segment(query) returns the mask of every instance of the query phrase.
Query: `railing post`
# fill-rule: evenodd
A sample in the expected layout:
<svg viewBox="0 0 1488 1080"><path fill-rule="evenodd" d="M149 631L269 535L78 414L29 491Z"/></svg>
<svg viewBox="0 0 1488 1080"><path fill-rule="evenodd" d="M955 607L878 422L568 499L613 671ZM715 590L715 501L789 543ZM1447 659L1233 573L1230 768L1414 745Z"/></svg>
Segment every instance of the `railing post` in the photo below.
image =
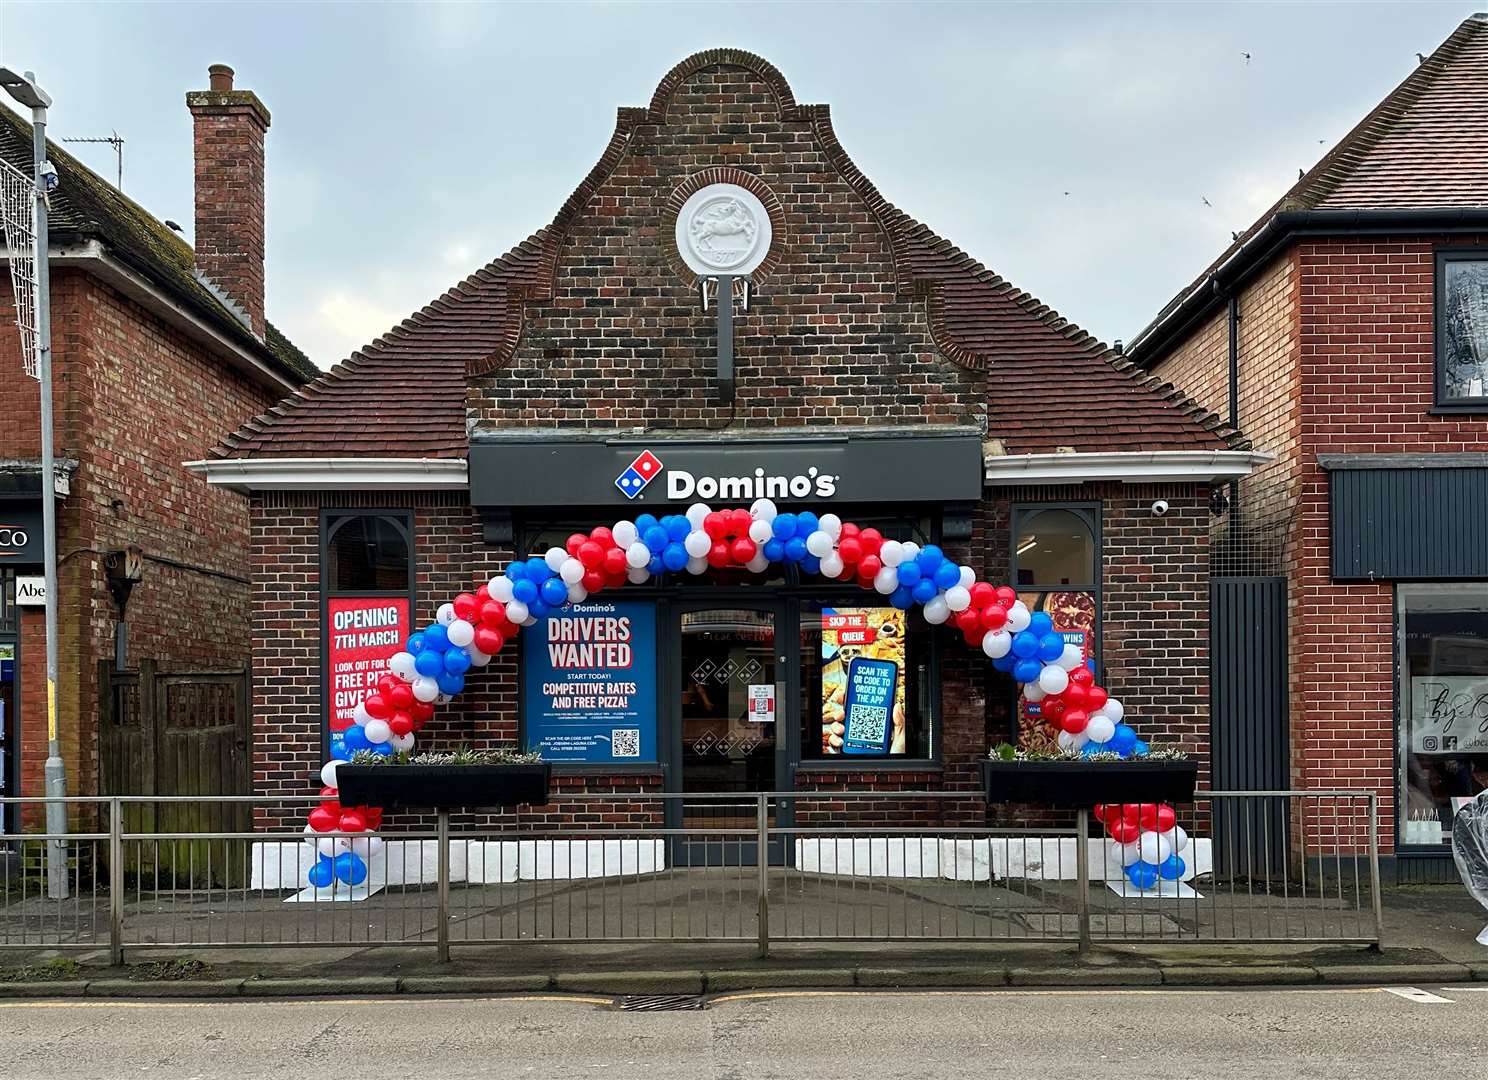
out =
<svg viewBox="0 0 1488 1080"><path fill-rule="evenodd" d="M1087 954L1091 948L1091 934L1089 862L1089 809L1082 804L1077 811L1077 832L1076 837L1078 949L1080 955Z"/></svg>
<svg viewBox="0 0 1488 1080"><path fill-rule="evenodd" d="M436 939L437 947L437 963L448 963L450 958L449 949L449 905L450 859L449 812L447 808L438 808L437 815L437 910L438 923Z"/></svg>
<svg viewBox="0 0 1488 1080"><path fill-rule="evenodd" d="M769 859L768 794L760 793L757 798L757 882L758 956L763 959L769 956L769 923L768 878Z"/></svg>
<svg viewBox="0 0 1488 1080"><path fill-rule="evenodd" d="M1383 925L1378 828L1378 792L1372 789L1368 794L1369 871L1375 931L1375 949L1383 948Z"/></svg>
<svg viewBox="0 0 1488 1080"><path fill-rule="evenodd" d="M109 809L109 883L110 905L110 961L112 966L118 967L124 964L123 943L124 899L124 854L122 834L122 803L117 797L110 800Z"/></svg>

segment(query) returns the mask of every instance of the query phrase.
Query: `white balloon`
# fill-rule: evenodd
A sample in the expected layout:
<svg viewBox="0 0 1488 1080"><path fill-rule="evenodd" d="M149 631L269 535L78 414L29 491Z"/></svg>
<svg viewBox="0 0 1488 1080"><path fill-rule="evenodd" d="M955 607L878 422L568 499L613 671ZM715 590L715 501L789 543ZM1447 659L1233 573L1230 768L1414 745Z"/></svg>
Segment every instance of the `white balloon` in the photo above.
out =
<svg viewBox="0 0 1488 1080"><path fill-rule="evenodd" d="M1155 865L1159 865L1167 860L1173 853L1173 844L1160 834L1153 832L1143 832L1139 839L1142 861Z"/></svg>
<svg viewBox="0 0 1488 1080"><path fill-rule="evenodd" d="M491 660L491 655L483 652L471 645L465 650L470 657L472 666L478 668L485 667Z"/></svg>
<svg viewBox="0 0 1488 1080"><path fill-rule="evenodd" d="M363 701L358 701L353 712L353 722L359 726L364 726L373 719L366 709Z"/></svg>
<svg viewBox="0 0 1488 1080"><path fill-rule="evenodd" d="M834 546L831 536L823 530L818 529L807 536L806 541L807 552L818 558L823 558L833 551Z"/></svg>
<svg viewBox="0 0 1488 1080"><path fill-rule="evenodd" d="M777 516L778 511L773 501L767 498L757 499L751 506L750 511L752 518L759 521L770 522ZM689 512L689 521L691 517Z"/></svg>
<svg viewBox="0 0 1488 1080"><path fill-rule="evenodd" d="M584 575L585 569L579 559L567 556L558 569L558 574L561 580L567 585L571 585L580 581Z"/></svg>
<svg viewBox="0 0 1488 1080"><path fill-rule="evenodd" d="M1142 859L1142 850L1139 842L1120 844L1115 845L1119 850L1118 856L1123 867L1129 866Z"/></svg>
<svg viewBox="0 0 1488 1080"><path fill-rule="evenodd" d="M845 569L845 564L839 555L834 551L821 559L819 568L822 575L827 578L834 579L841 577Z"/></svg>
<svg viewBox="0 0 1488 1080"><path fill-rule="evenodd" d="M752 521L748 529L748 535L757 545L761 545L769 541L773 535L773 530L770 521L759 519Z"/></svg>
<svg viewBox="0 0 1488 1080"><path fill-rule="evenodd" d="M323 766L320 774L323 786L335 789L338 785L336 779L336 768L341 762L338 760L330 760Z"/></svg>
<svg viewBox="0 0 1488 1080"><path fill-rule="evenodd" d="M1006 625L1006 629L1011 633L1018 633L1027 628L1030 622L1031 616L1029 610L1021 601L1016 601L1009 610Z"/></svg>
<svg viewBox="0 0 1488 1080"><path fill-rule="evenodd" d="M394 750L401 752L406 752L412 750L415 743L415 735L410 731L407 735L391 735L389 740Z"/></svg>
<svg viewBox="0 0 1488 1080"><path fill-rule="evenodd" d="M628 549L639 540L639 533L633 522L627 520L623 520L615 523L612 529L612 534L615 544L622 549Z"/></svg>
<svg viewBox="0 0 1488 1080"><path fill-rule="evenodd" d="M544 556L544 561L549 568L555 572L559 571L564 562L569 558L567 551L561 547L553 546L548 549Z"/></svg>
<svg viewBox="0 0 1488 1080"><path fill-rule="evenodd" d="M535 625L537 621L537 617L530 614L519 624L524 627Z"/></svg>
<svg viewBox="0 0 1488 1080"><path fill-rule="evenodd" d="M1189 845L1189 839L1185 830L1180 826L1176 826L1172 829L1161 834L1168 842L1173 853L1181 854Z"/></svg>
<svg viewBox="0 0 1488 1080"><path fill-rule="evenodd" d="M950 618L950 610L944 597L938 595L925 603L923 613L925 620L932 625L939 625L945 623Z"/></svg>
<svg viewBox="0 0 1488 1080"><path fill-rule="evenodd" d="M441 604L437 610L436 620L440 625L449 626L457 617L453 604L448 602Z"/></svg>
<svg viewBox="0 0 1488 1080"><path fill-rule="evenodd" d="M315 842L317 854L332 857L338 853L338 837L323 836L317 838Z"/></svg>
<svg viewBox="0 0 1488 1080"><path fill-rule="evenodd" d="M529 608L525 603L519 600L513 599L506 604L506 612L508 620L515 624L522 625L529 616Z"/></svg>
<svg viewBox="0 0 1488 1080"><path fill-rule="evenodd" d="M1068 673L1061 667L1051 664L1043 667L1038 678L1038 685L1048 694L1057 695L1062 693L1069 685Z"/></svg>
<svg viewBox="0 0 1488 1080"><path fill-rule="evenodd" d="M387 721L379 719L373 719L365 726L364 730L367 740L375 745L387 742L391 737L391 730Z"/></svg>
<svg viewBox="0 0 1488 1080"><path fill-rule="evenodd" d="M453 700L453 696L443 692L437 694L435 700L435 704L443 706Z"/></svg>
<svg viewBox="0 0 1488 1080"><path fill-rule="evenodd" d="M1060 730L1057 737L1057 744L1060 750L1065 751L1069 751L1075 749L1074 737L1067 732Z"/></svg>
<svg viewBox="0 0 1488 1080"><path fill-rule="evenodd" d="M992 659L998 659L1008 654L1011 650L1012 638L1010 634L1003 630L987 631L982 640L982 647L985 654Z"/></svg>
<svg viewBox="0 0 1488 1080"><path fill-rule="evenodd" d="M420 676L412 682L412 691L416 700L427 703L435 700L439 695L438 682L432 677Z"/></svg>
<svg viewBox="0 0 1488 1080"><path fill-rule="evenodd" d="M1075 747L1077 750L1081 748L1089 742L1089 738L1084 731L1076 733L1073 737L1075 742Z"/></svg>
<svg viewBox="0 0 1488 1080"><path fill-rule="evenodd" d="M1058 666L1067 671L1072 671L1084 663L1084 657L1080 646L1066 642L1063 652L1056 662Z"/></svg>
<svg viewBox="0 0 1488 1080"><path fill-rule="evenodd" d="M1023 694L1026 699L1031 702L1039 702L1046 696L1046 692L1041 688L1037 682L1031 682L1023 686Z"/></svg>
<svg viewBox="0 0 1488 1080"><path fill-rule="evenodd" d="M688 559L686 570L689 574L696 576L706 572L708 568L708 563L705 557L693 556Z"/></svg>
<svg viewBox="0 0 1488 1080"><path fill-rule="evenodd" d="M471 644L474 638L474 628L471 623L461 619L457 619L447 626L447 636L450 644L457 648L463 648Z"/></svg>
<svg viewBox="0 0 1488 1080"><path fill-rule="evenodd" d="M1120 701L1114 698L1108 698L1100 710L1110 717L1115 722L1120 723L1125 715L1124 707Z"/></svg>
<svg viewBox="0 0 1488 1080"><path fill-rule="evenodd" d="M976 580L975 572L968 566L963 565L959 569L959 584L961 587L969 590Z"/></svg>
<svg viewBox="0 0 1488 1080"><path fill-rule="evenodd" d="M769 567L769 561L761 551L757 551L756 555L745 564L746 568L753 573L762 573Z"/></svg>
<svg viewBox="0 0 1488 1080"><path fill-rule="evenodd" d="M405 651L400 651L388 659L388 669L404 681L411 681L416 672L415 658L412 654Z"/></svg>
<svg viewBox="0 0 1488 1080"><path fill-rule="evenodd" d="M945 601L951 611L958 612L965 610L970 606L971 600L969 590L959 584L945 591Z"/></svg>
<svg viewBox="0 0 1488 1080"><path fill-rule="evenodd" d="M882 595L888 595L894 592L898 585L897 572L895 568L887 567L882 567L876 575L873 581L875 590Z"/></svg>
<svg viewBox="0 0 1488 1080"><path fill-rule="evenodd" d="M914 559L918 555L920 548L918 544L912 541L906 541L901 543L901 548L904 560Z"/></svg>
<svg viewBox="0 0 1488 1080"><path fill-rule="evenodd" d="M823 514L819 519L819 525L822 531L826 532L830 538L836 539L840 534L842 525L842 521L838 515L831 513Z"/></svg>
<svg viewBox="0 0 1488 1080"><path fill-rule="evenodd" d="M889 567L897 567L904 560L904 547L900 542L893 540L885 540L881 546L879 555L882 565Z"/></svg>
<svg viewBox="0 0 1488 1080"><path fill-rule="evenodd" d="M580 603L587 599L588 593L584 586L579 582L575 582L568 585L568 599L569 603Z"/></svg>
<svg viewBox="0 0 1488 1080"><path fill-rule="evenodd" d="M1089 717L1084 732L1091 741L1098 743L1107 743L1114 734L1115 726L1108 717L1100 713L1096 713Z"/></svg>
<svg viewBox="0 0 1488 1080"><path fill-rule="evenodd" d="M505 574L492 577L488 583L488 591L495 600L504 604L510 602L513 598L513 583Z"/></svg>
<svg viewBox="0 0 1488 1080"><path fill-rule="evenodd" d="M712 540L706 533L698 529L689 533L683 543L684 548L689 556L693 558L700 558L705 557L712 547Z"/></svg>
<svg viewBox="0 0 1488 1080"><path fill-rule="evenodd" d="M649 568L645 566L632 566L627 569L627 577L630 582L634 584L641 584L648 580L650 576Z"/></svg>
<svg viewBox="0 0 1488 1080"><path fill-rule="evenodd" d="M637 541L626 546L626 562L630 568L645 568L650 561L651 553L644 543Z"/></svg>
<svg viewBox="0 0 1488 1080"><path fill-rule="evenodd" d="M688 508L685 515L694 530L701 529L703 521L711 511L707 504L701 503L695 503Z"/></svg>

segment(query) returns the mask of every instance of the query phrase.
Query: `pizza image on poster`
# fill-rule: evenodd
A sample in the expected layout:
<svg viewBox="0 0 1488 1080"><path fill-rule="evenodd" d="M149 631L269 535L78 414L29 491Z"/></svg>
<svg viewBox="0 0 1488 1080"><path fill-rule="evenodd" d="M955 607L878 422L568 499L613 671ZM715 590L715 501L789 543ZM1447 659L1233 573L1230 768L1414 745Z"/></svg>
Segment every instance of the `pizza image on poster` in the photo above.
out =
<svg viewBox="0 0 1488 1080"><path fill-rule="evenodd" d="M824 608L822 612L822 753L834 755L881 756L905 753L906 643L906 612L892 607L878 608Z"/></svg>
<svg viewBox="0 0 1488 1080"><path fill-rule="evenodd" d="M1052 618L1054 630L1062 635L1067 644L1078 645L1086 662L1094 657L1097 611L1095 597L1092 592L1075 590L1052 590L1040 592L1020 592L1018 598L1032 612L1043 611ZM1044 721L1039 705L1019 695L1017 702L1019 745L1026 749L1053 749L1057 747L1056 736Z"/></svg>

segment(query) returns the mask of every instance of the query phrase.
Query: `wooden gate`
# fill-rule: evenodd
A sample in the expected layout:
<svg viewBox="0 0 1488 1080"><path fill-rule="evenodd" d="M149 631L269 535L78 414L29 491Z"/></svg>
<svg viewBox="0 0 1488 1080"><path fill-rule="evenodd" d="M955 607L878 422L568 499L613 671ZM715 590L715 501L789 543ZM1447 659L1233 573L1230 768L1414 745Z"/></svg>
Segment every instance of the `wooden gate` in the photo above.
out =
<svg viewBox="0 0 1488 1080"><path fill-rule="evenodd" d="M100 662L100 793L106 795L162 796L251 795L252 777L249 738L248 672L244 671L161 673L156 662L144 660L137 671L116 671L108 661ZM131 804L125 810L124 827L127 832L198 833L247 831L252 821L248 804L185 801ZM159 872L181 883L236 884L245 868L227 866L226 851L240 849L224 842L181 841L160 843Z"/></svg>

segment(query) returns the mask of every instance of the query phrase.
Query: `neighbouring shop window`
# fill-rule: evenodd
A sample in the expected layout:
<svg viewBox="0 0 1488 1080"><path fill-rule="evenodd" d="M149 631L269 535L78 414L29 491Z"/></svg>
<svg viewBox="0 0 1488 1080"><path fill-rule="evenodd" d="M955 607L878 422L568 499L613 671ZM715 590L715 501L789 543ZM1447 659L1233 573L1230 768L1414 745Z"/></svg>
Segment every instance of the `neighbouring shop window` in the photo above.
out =
<svg viewBox="0 0 1488 1080"><path fill-rule="evenodd" d="M1488 249L1439 251L1437 256L1436 279L1436 401L1438 406L1488 410Z"/></svg>
<svg viewBox="0 0 1488 1080"><path fill-rule="evenodd" d="M934 712L931 697L932 629L917 612L906 612L890 606L863 606L862 595L846 596L841 604L813 600L802 603L800 632L802 704L802 759L855 761L895 757L926 759L932 757Z"/></svg>
<svg viewBox="0 0 1488 1080"><path fill-rule="evenodd" d="M1488 583L1398 585L1399 724L1398 732L1401 767L1397 817L1398 841L1403 846L1438 846L1449 842L1452 817L1460 805L1488 787Z"/></svg>
<svg viewBox="0 0 1488 1080"><path fill-rule="evenodd" d="M1031 610L1049 613L1056 632L1082 649L1087 661L1098 660L1100 595L1099 505L1065 506L1022 506L1013 508L1013 548L1011 563L1014 584L1021 600ZM1040 707L1019 696L1017 703L1018 742L1025 747L1052 745L1054 737L1041 717Z"/></svg>

